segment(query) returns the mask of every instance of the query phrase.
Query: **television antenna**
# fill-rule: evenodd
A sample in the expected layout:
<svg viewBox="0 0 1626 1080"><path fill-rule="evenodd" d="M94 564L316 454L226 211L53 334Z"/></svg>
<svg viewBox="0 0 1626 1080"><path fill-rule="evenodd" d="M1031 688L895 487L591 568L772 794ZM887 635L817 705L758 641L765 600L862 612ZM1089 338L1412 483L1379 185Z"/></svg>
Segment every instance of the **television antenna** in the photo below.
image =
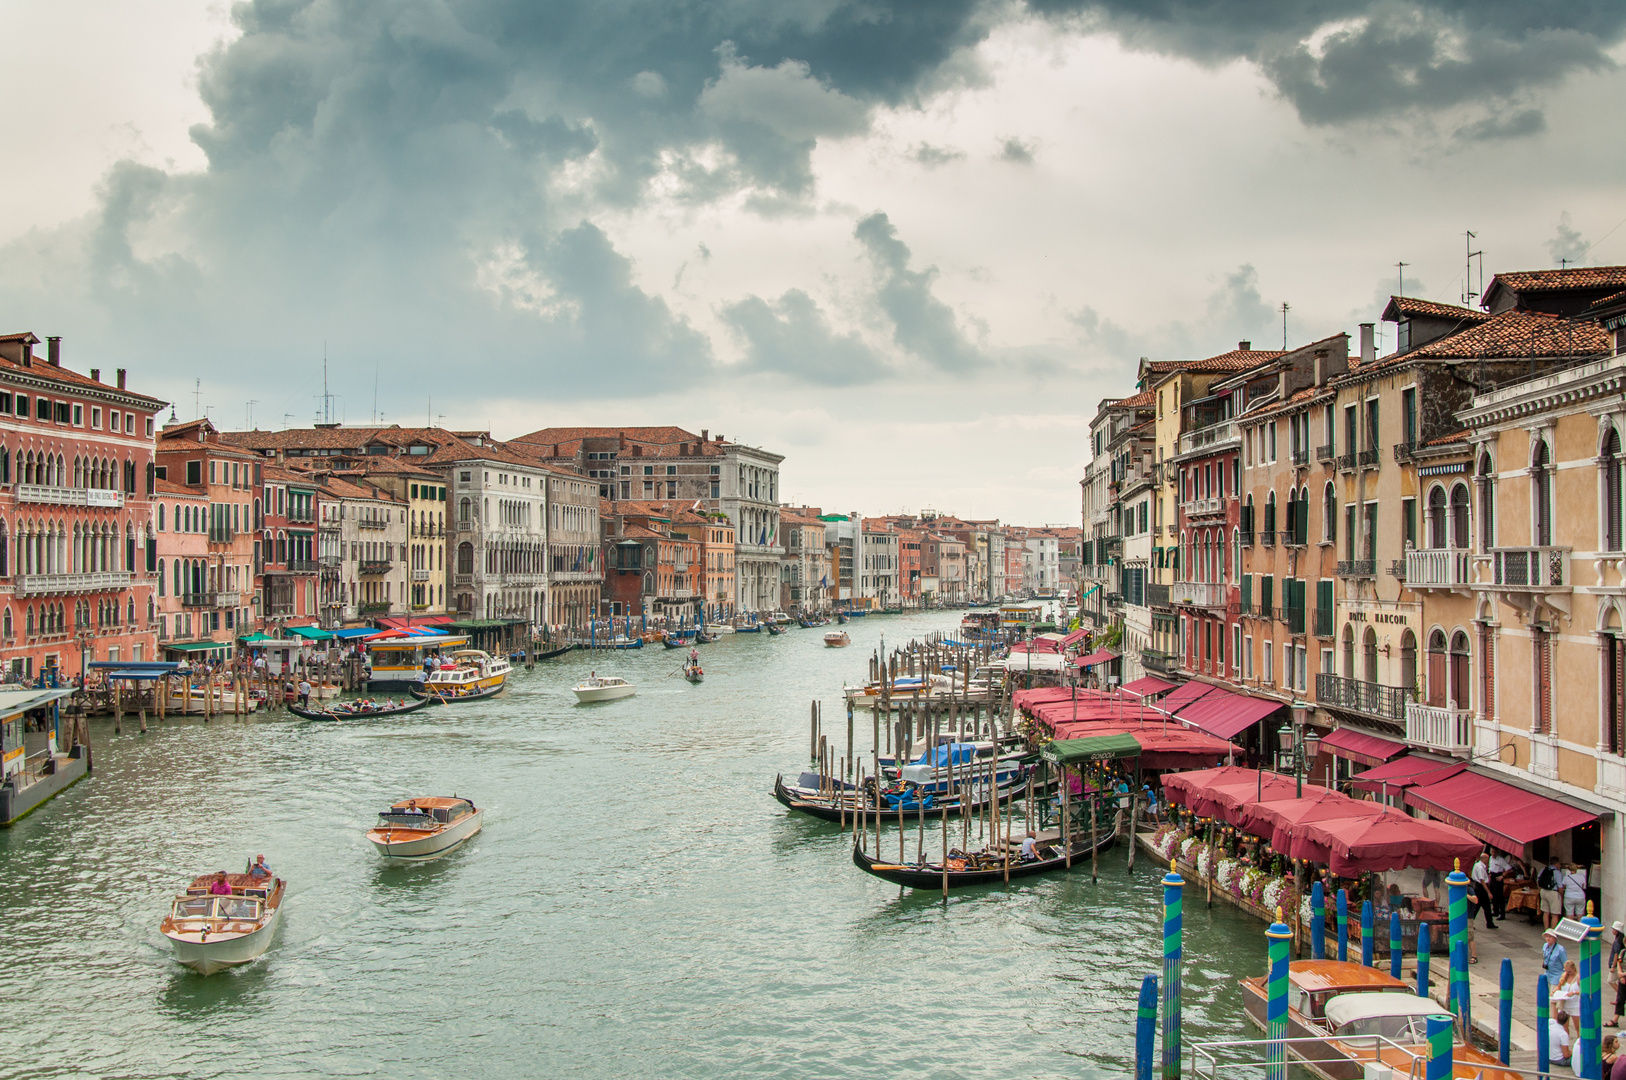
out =
<svg viewBox="0 0 1626 1080"><path fill-rule="evenodd" d="M1287 317L1290 310L1290 303L1283 301L1281 306L1283 337L1283 350L1287 350Z"/></svg>
<svg viewBox="0 0 1626 1080"><path fill-rule="evenodd" d="M1465 264L1462 306L1467 307L1473 301L1483 296L1483 250L1475 251L1471 242L1478 236L1474 231L1465 230ZM1479 261L1479 292L1470 292L1473 267L1476 257Z"/></svg>
<svg viewBox="0 0 1626 1080"><path fill-rule="evenodd" d="M252 409L253 405L259 403L257 399L250 399L246 404L246 430L253 430L254 428L252 417Z"/></svg>
<svg viewBox="0 0 1626 1080"><path fill-rule="evenodd" d="M1412 264L1402 261L1397 261L1396 265L1398 274L1397 295L1404 297L1404 267Z"/></svg>

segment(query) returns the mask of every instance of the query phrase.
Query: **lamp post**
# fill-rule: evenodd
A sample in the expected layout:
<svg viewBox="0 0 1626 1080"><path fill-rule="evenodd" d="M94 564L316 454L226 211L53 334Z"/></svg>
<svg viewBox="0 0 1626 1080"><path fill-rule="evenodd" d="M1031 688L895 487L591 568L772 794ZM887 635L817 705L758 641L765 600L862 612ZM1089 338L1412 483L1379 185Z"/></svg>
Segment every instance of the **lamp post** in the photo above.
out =
<svg viewBox="0 0 1626 1080"><path fill-rule="evenodd" d="M1304 772L1308 761L1314 758L1318 751L1321 735L1307 725L1308 703L1296 699L1292 706L1292 723L1283 725L1278 731L1279 749L1277 755L1277 768L1282 771L1291 770L1295 778L1297 796L1302 797Z"/></svg>

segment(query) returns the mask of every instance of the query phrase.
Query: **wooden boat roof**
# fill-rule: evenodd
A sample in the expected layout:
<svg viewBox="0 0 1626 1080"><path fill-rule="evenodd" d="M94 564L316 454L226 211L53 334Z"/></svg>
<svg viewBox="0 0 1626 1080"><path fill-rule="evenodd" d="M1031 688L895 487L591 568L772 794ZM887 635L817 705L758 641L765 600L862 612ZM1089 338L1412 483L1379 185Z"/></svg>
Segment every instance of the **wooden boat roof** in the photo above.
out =
<svg viewBox="0 0 1626 1080"><path fill-rule="evenodd" d="M391 806L391 810L407 809L411 806L415 806L420 809L448 809L469 804L469 800L455 797L417 797L399 801Z"/></svg>
<svg viewBox="0 0 1626 1080"><path fill-rule="evenodd" d="M1370 968L1354 962L1325 959L1291 961L1289 968L1289 979L1292 984L1307 992L1381 987L1408 990L1410 984L1376 968Z"/></svg>

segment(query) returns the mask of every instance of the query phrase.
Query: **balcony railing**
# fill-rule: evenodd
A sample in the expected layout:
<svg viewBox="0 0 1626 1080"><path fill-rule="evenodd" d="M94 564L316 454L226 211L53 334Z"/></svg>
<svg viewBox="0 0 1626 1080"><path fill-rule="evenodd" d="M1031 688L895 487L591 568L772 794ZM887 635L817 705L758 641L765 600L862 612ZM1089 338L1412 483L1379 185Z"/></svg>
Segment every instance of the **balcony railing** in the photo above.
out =
<svg viewBox="0 0 1626 1080"><path fill-rule="evenodd" d="M208 591L210 592L197 592L183 593L181 597L182 606L189 608L213 608L217 606L218 592Z"/></svg>
<svg viewBox="0 0 1626 1080"><path fill-rule="evenodd" d="M1279 616L1288 626L1288 632L1292 635L1304 635L1306 630L1306 608L1299 606L1292 606L1281 609Z"/></svg>
<svg viewBox="0 0 1626 1080"><path fill-rule="evenodd" d="M1143 649L1141 653L1142 666L1147 670L1167 674L1172 674L1178 672L1180 665L1180 657L1174 654L1152 649Z"/></svg>
<svg viewBox="0 0 1626 1080"><path fill-rule="evenodd" d="M1465 549L1426 549L1407 553L1404 567L1404 580L1410 588L1467 588L1472 582L1471 552Z"/></svg>
<svg viewBox="0 0 1626 1080"><path fill-rule="evenodd" d="M125 589L131 584L132 573L128 571L101 571L99 572L51 574L22 574L15 577L15 591L18 596L31 596L51 594L68 594Z"/></svg>
<svg viewBox="0 0 1626 1080"><path fill-rule="evenodd" d="M1307 538L1300 535L1296 530L1289 529L1280 531L1280 543L1284 546L1305 546L1307 542Z"/></svg>
<svg viewBox="0 0 1626 1080"><path fill-rule="evenodd" d="M1182 510L1188 517L1221 513L1224 509L1224 503L1222 499L1217 497L1188 500L1182 504Z"/></svg>
<svg viewBox="0 0 1626 1080"><path fill-rule="evenodd" d="M1334 460L1334 445L1329 443L1317 447L1315 454L1317 462L1328 462Z"/></svg>
<svg viewBox="0 0 1626 1080"><path fill-rule="evenodd" d="M336 569L342 565L342 556L338 555L320 555L317 561L320 568L325 569Z"/></svg>
<svg viewBox="0 0 1626 1080"><path fill-rule="evenodd" d="M1152 607L1169 607L1171 602L1171 587L1167 584L1147 583L1145 587L1147 606Z"/></svg>
<svg viewBox="0 0 1626 1080"><path fill-rule="evenodd" d="M114 508L123 507L125 500L124 492L112 489L59 487L53 485L17 484L17 502L28 503Z"/></svg>
<svg viewBox="0 0 1626 1080"><path fill-rule="evenodd" d="M454 585L473 585L475 576L471 573L459 573L454 575Z"/></svg>
<svg viewBox="0 0 1626 1080"><path fill-rule="evenodd" d="M1245 546L1253 546L1255 535L1252 530L1244 530L1239 533L1241 543Z"/></svg>
<svg viewBox="0 0 1626 1080"><path fill-rule="evenodd" d="M1264 529L1257 535L1262 545L1267 547L1274 546L1277 532L1273 529Z"/></svg>
<svg viewBox="0 0 1626 1080"><path fill-rule="evenodd" d="M1198 449L1239 439L1239 431L1235 420L1226 420L1181 435L1180 450L1182 454Z"/></svg>
<svg viewBox="0 0 1626 1080"><path fill-rule="evenodd" d="M1473 746L1473 710L1425 705L1412 701L1406 705L1406 738L1408 742L1430 749L1452 754L1462 754L1470 752Z"/></svg>
<svg viewBox="0 0 1626 1080"><path fill-rule="evenodd" d="M1406 720L1406 707L1413 699L1414 693L1411 687L1394 687L1323 673L1317 675L1317 698L1321 705L1360 713L1401 724Z"/></svg>
<svg viewBox="0 0 1626 1080"><path fill-rule="evenodd" d="M1308 464L1310 457L1310 452L1308 446L1301 448L1296 448L1291 451L1292 461L1294 466L1302 467Z"/></svg>
<svg viewBox="0 0 1626 1080"><path fill-rule="evenodd" d="M1412 460L1415 455L1418 443L1414 440L1407 440L1393 445L1393 457L1396 462L1403 464Z"/></svg>
<svg viewBox="0 0 1626 1080"><path fill-rule="evenodd" d="M291 603L272 603L268 605L266 613L268 617L274 618L281 617L289 617L295 614L295 606Z"/></svg>
<svg viewBox="0 0 1626 1080"><path fill-rule="evenodd" d="M431 575L431 571L427 569L413 569L411 572L411 581L416 582L426 582L430 580Z"/></svg>
<svg viewBox="0 0 1626 1080"><path fill-rule="evenodd" d="M289 573L315 573L319 567L318 561L313 559L291 559L286 563Z"/></svg>
<svg viewBox="0 0 1626 1080"><path fill-rule="evenodd" d="M1176 582L1168 585L1170 603L1177 605L1183 604L1210 608L1226 606L1228 586L1223 583L1195 582Z"/></svg>
<svg viewBox="0 0 1626 1080"><path fill-rule="evenodd" d="M314 524L316 520L314 511L306 511L292 510L287 515L286 521L291 524Z"/></svg>
<svg viewBox="0 0 1626 1080"><path fill-rule="evenodd" d="M1377 467L1380 461L1380 452L1374 448L1360 451L1358 459L1360 467Z"/></svg>
<svg viewBox="0 0 1626 1080"><path fill-rule="evenodd" d="M1334 610L1330 607L1316 607L1313 621L1314 635L1320 638L1330 638L1334 637L1333 627L1334 623Z"/></svg>
<svg viewBox="0 0 1626 1080"><path fill-rule="evenodd" d="M358 609L361 615L365 616L368 615L387 614L392 610L392 605L387 602L375 602L373 603L363 603L359 605Z"/></svg>
<svg viewBox="0 0 1626 1080"><path fill-rule="evenodd" d="M388 574L391 570L393 565L391 560L361 560L359 564L359 574L366 575Z"/></svg>
<svg viewBox="0 0 1626 1080"><path fill-rule="evenodd" d="M216 606L223 609L235 607L241 605L241 593L234 591L220 591L216 593Z"/></svg>
<svg viewBox="0 0 1626 1080"><path fill-rule="evenodd" d="M1376 576L1376 559L1364 559L1362 560L1341 560L1336 563L1336 575L1340 577L1359 578L1372 578Z"/></svg>
<svg viewBox="0 0 1626 1080"><path fill-rule="evenodd" d="M1572 584L1570 573L1570 548L1547 547L1492 549L1493 583L1497 587L1509 589L1542 589L1569 588Z"/></svg>
<svg viewBox="0 0 1626 1080"><path fill-rule="evenodd" d="M363 518L357 520L356 524L359 529L371 529L382 530L386 528L388 523L382 519L370 518Z"/></svg>
<svg viewBox="0 0 1626 1080"><path fill-rule="evenodd" d="M1340 455L1336 459L1336 467L1342 471L1346 471L1355 469L1357 462L1357 454L1353 452L1350 452Z"/></svg>

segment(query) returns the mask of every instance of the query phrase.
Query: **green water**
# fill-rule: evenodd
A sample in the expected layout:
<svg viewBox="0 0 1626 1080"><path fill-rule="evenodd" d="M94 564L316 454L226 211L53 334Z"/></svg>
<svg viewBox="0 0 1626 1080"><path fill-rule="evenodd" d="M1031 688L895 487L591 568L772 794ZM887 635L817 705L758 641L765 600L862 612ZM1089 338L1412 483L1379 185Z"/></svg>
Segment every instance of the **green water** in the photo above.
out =
<svg viewBox="0 0 1626 1080"><path fill-rule="evenodd" d="M1097 885L1088 870L940 897L908 895L853 868L840 827L789 814L770 797L773 774L805 765L809 700L820 696L834 731L843 679L857 681L881 633L891 642L958 624L954 615L854 619L851 649L825 650L819 630L731 637L703 649L707 679L697 687L671 676L681 654L661 650L570 656L519 674L503 699L373 723L319 724L278 717L236 722L168 721L142 736L94 722L95 774L0 837L0 1077L78 1076L697 1077L1090 1077L1128 1074L1137 984L1160 965L1158 872L1146 860L1128 874L1122 847L1104 861ZM204 978L174 964L156 928L175 889L196 873L240 864L258 851L291 883L276 941L260 962ZM1209 912L1196 896L1187 901L1186 1037L1249 1038L1234 981L1263 967L1263 927L1222 905ZM468 795L487 810L483 834L437 864L383 866L363 836L378 810L397 797L427 793ZM641 690L629 701L578 707L567 689L590 668L631 677Z"/></svg>

